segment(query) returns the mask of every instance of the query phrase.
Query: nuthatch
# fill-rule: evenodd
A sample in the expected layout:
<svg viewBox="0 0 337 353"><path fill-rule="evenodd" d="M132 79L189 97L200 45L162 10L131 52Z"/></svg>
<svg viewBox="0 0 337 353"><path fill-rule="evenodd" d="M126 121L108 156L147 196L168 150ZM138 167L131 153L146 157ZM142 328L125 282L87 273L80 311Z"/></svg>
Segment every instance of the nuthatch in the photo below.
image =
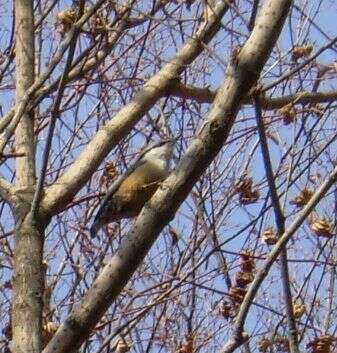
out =
<svg viewBox="0 0 337 353"><path fill-rule="evenodd" d="M149 145L139 156L134 165L118 180L109 188L100 208L99 208L90 230L91 237L95 237L98 230L104 225L110 222L126 218L136 217L146 202L150 199L157 189L160 183L169 175L170 163L172 157L174 140L168 139L162 141Z"/></svg>

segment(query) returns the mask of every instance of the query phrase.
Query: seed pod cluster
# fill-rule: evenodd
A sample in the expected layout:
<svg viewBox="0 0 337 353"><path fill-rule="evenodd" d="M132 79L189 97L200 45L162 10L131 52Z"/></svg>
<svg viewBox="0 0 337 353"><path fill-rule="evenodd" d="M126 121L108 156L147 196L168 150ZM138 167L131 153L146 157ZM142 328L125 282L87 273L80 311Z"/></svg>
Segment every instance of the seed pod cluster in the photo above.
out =
<svg viewBox="0 0 337 353"><path fill-rule="evenodd" d="M312 231L314 232L316 236L320 237L331 238L333 235L333 226L329 219L323 217L321 218L317 218L312 222L311 227Z"/></svg>
<svg viewBox="0 0 337 353"><path fill-rule="evenodd" d="M266 337L262 337L262 338L258 343L258 348L261 353L272 352L290 352L288 339L286 337L277 335L272 339L270 339Z"/></svg>
<svg viewBox="0 0 337 353"><path fill-rule="evenodd" d="M306 205L309 201L313 194L313 191L306 188L304 188L300 193L300 194L290 201L290 204L292 204L296 206L297 207L301 208Z"/></svg>
<svg viewBox="0 0 337 353"><path fill-rule="evenodd" d="M311 44L307 44L300 46L296 46L293 48L292 55L293 59L296 59L308 57L312 53L313 49L313 45Z"/></svg>
<svg viewBox="0 0 337 353"><path fill-rule="evenodd" d="M252 178L246 177L246 176L242 178L241 178L235 186L235 191L240 194L239 195L240 202L242 205L246 205L257 202L259 198L260 195L258 190L253 189L253 182Z"/></svg>
<svg viewBox="0 0 337 353"><path fill-rule="evenodd" d="M269 227L265 229L262 235L262 240L265 244L269 245L273 245L277 243L278 237L277 233L273 227Z"/></svg>
<svg viewBox="0 0 337 353"><path fill-rule="evenodd" d="M251 253L247 251L240 252L241 263L240 264L240 271L236 273L235 280L235 284L231 287L229 291L229 295L233 302L242 303L242 302L247 291L246 287L253 281L254 277L255 265L255 261L252 257Z"/></svg>
<svg viewBox="0 0 337 353"><path fill-rule="evenodd" d="M328 335L323 335L325 336L320 336L315 338L307 344L307 348L311 348L311 353L329 353L333 351L331 349L333 344L337 340L335 337Z"/></svg>
<svg viewBox="0 0 337 353"><path fill-rule="evenodd" d="M72 26L76 21L77 13L76 15L76 10L73 8L68 8L66 9L61 11L57 14L55 27L56 27L58 33L59 33L63 36L70 30Z"/></svg>
<svg viewBox="0 0 337 353"><path fill-rule="evenodd" d="M194 351L194 336L192 335L188 335L186 338L185 342L183 343L179 349L174 352L176 353L193 353Z"/></svg>
<svg viewBox="0 0 337 353"><path fill-rule="evenodd" d="M306 312L306 308L304 304L296 303L294 303L293 306L294 317L297 319L301 318L304 314Z"/></svg>

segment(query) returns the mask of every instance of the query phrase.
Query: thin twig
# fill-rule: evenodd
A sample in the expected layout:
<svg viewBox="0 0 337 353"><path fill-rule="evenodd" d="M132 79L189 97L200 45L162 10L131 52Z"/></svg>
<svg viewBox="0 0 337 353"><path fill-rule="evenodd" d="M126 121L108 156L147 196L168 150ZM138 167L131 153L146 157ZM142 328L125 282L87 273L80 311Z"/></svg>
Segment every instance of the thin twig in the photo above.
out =
<svg viewBox="0 0 337 353"><path fill-rule="evenodd" d="M171 84L177 80L179 76L198 55L202 52L204 48L200 43L208 43L214 36L220 28L220 19L228 9L227 2L220 2L217 6L217 15L220 17L212 17L213 20L200 26L194 37L189 39L172 59L145 83L143 87L131 101L127 104L108 122L101 128L91 140L83 151L67 171L51 186L42 201L45 208L52 214L59 212L64 206L64 201L73 197L83 186L92 175L93 172L116 144L125 136L130 132L134 125L168 90Z"/></svg>
<svg viewBox="0 0 337 353"><path fill-rule="evenodd" d="M330 188L337 180L337 165L331 173L321 185L304 208L302 210L284 233L273 248L264 264L255 276L254 280L249 287L247 292L241 305L240 310L236 318L235 331L233 338L225 345L221 351L223 353L231 353L243 343L242 336L244 323L250 308L252 301L266 276L267 276L271 267L274 263L285 245L300 227L307 217L321 200L322 198Z"/></svg>
<svg viewBox="0 0 337 353"><path fill-rule="evenodd" d="M50 150L56 122L60 115L60 111L59 110L64 91L67 81L67 77L71 67L75 52L77 40L78 36L80 32L80 27L75 27L74 34L71 39L69 46L69 51L66 63L63 74L61 78L56 96L51 112L51 119L48 132L45 148L43 152L42 165L40 175L35 192L32 203L31 208L32 217L35 218L38 210L40 201L42 196L42 191L46 173Z"/></svg>
<svg viewBox="0 0 337 353"><path fill-rule="evenodd" d="M286 74L281 77L280 78L269 85L263 87L261 91L262 93L267 91L274 87L288 78L291 77L313 61L315 59L326 50L330 48L335 44L337 43L337 37L333 39L328 43L324 46L319 49L316 53L306 60L301 64L297 66L292 70L291 70Z"/></svg>
<svg viewBox="0 0 337 353"><path fill-rule="evenodd" d="M60 45L58 50L51 61L48 68L28 90L26 94L24 95L16 108L15 113L13 109L3 118L7 123L8 115L11 115L11 122L7 125L7 129L2 133L0 140L0 154L2 153L7 143L13 134L17 126L31 99L36 91L41 88L45 81L50 78L51 74L62 59L65 52L68 48L77 32L90 17L106 0L100 0L96 5L92 7L87 11L84 14L73 26L69 32L66 38Z"/></svg>

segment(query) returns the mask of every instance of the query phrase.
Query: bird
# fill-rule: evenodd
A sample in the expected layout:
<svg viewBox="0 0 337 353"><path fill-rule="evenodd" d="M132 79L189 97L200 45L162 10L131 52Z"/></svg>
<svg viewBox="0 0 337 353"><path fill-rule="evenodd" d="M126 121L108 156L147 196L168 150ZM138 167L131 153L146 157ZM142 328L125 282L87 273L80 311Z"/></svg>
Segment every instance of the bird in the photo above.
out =
<svg viewBox="0 0 337 353"><path fill-rule="evenodd" d="M136 161L128 171L109 188L103 201L97 212L90 229L90 234L92 238L96 237L97 233L101 227L108 223L128 218L132 218L138 215L146 202L150 199L157 189L162 181L168 176L170 169L170 163L173 155L174 139L165 139L148 145L139 155Z"/></svg>

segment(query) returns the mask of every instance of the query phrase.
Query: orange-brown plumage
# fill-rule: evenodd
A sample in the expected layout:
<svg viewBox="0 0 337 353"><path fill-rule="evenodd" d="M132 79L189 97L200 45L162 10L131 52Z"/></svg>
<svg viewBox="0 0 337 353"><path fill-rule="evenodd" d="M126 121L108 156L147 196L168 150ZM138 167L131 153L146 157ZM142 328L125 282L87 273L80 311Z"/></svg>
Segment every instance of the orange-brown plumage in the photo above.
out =
<svg viewBox="0 0 337 353"><path fill-rule="evenodd" d="M150 199L157 189L159 184L168 176L170 160L172 155L173 141L164 141L157 144L141 155L139 159L123 178L115 183L109 190L105 199L102 205L98 211L91 229L91 235L95 236L98 229L103 225L113 221L137 216L140 211L146 202Z"/></svg>

